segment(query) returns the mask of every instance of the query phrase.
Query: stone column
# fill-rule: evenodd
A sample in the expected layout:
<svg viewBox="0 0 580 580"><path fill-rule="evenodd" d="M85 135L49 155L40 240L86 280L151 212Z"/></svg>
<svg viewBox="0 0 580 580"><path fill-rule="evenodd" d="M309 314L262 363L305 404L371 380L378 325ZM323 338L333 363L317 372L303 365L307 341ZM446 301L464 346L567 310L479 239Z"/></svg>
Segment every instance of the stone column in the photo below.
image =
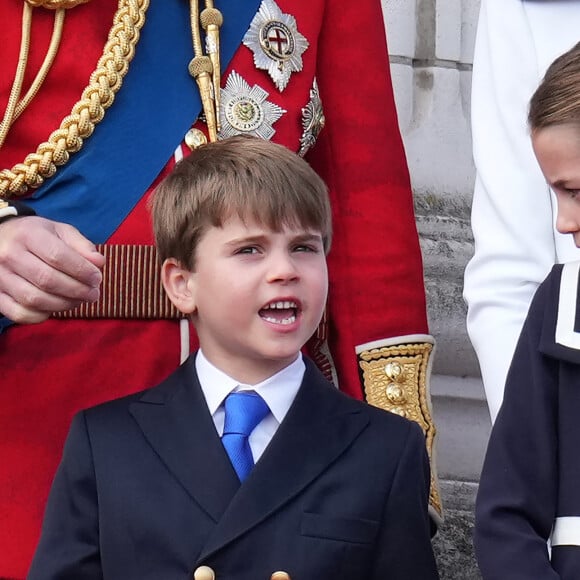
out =
<svg viewBox="0 0 580 580"><path fill-rule="evenodd" d="M471 533L473 504L490 427L477 360L466 333L465 323L466 309L462 296L464 268L473 251L473 241L469 222L471 199L475 172L471 155L470 112L470 84L479 0L382 0L399 121L409 164L414 194L417 222L423 254L430 329L437 342L431 388L436 425L438 429L437 462L447 520L436 541L443 579L478 579L471 551Z"/></svg>

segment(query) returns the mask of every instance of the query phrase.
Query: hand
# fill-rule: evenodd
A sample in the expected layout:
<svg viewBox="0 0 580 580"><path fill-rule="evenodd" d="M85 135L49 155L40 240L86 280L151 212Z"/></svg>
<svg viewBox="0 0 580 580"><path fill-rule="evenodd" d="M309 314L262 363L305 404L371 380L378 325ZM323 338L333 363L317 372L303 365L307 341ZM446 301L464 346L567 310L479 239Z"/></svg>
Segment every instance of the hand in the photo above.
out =
<svg viewBox="0 0 580 580"><path fill-rule="evenodd" d="M0 224L0 312L15 322L25 324L42 322L53 312L71 309L85 302L93 302L99 299L99 287L102 280L101 270L104 264L104 257L96 250L94 245L73 226L37 217L16 217Z"/></svg>

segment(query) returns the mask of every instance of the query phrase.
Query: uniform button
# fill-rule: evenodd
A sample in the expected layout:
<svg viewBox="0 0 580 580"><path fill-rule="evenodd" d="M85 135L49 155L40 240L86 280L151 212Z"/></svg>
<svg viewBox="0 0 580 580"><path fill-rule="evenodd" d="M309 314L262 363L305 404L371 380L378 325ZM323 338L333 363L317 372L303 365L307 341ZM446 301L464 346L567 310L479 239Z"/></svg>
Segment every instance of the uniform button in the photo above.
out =
<svg viewBox="0 0 580 580"><path fill-rule="evenodd" d="M204 133L200 130L196 128L191 128L186 134L184 139L186 144L192 151L198 148L203 145L207 144L207 138Z"/></svg>
<svg viewBox="0 0 580 580"><path fill-rule="evenodd" d="M215 580L215 573L210 567L206 566L200 566L194 571L193 576L193 580Z"/></svg>

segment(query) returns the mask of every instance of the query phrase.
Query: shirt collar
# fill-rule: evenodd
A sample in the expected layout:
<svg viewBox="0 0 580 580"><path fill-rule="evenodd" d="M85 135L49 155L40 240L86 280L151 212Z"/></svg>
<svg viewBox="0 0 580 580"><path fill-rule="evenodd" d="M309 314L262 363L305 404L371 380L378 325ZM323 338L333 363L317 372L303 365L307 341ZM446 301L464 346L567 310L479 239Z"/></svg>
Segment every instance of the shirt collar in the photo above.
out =
<svg viewBox="0 0 580 580"><path fill-rule="evenodd" d="M277 421L281 423L295 398L302 382L305 370L305 366L301 353L297 356L296 360L280 371L263 381L255 385L249 385L240 383L216 367L205 357L205 356L200 349L196 354L195 365L199 381L212 417L228 395L235 390L254 390L264 399Z"/></svg>

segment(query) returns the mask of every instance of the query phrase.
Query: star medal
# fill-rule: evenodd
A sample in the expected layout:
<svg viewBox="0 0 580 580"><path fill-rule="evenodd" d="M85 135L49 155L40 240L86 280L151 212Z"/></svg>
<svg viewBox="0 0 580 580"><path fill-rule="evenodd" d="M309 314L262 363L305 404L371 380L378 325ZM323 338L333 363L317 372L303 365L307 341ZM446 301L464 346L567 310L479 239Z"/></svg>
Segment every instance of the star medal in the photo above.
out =
<svg viewBox="0 0 580 580"><path fill-rule="evenodd" d="M222 103L220 113L221 124L220 139L224 139L239 134L252 134L268 141L276 133L272 126L286 111L280 107L266 100L270 94L256 84L252 87L236 72L232 71L228 77L225 87L221 91Z"/></svg>
<svg viewBox="0 0 580 580"><path fill-rule="evenodd" d="M317 138L325 124L325 119L316 79L314 79L312 87L310 91L310 99L306 106L302 109L302 124L303 132L300 141L301 146L299 151L299 155L304 157L307 152L316 142Z"/></svg>
<svg viewBox="0 0 580 580"><path fill-rule="evenodd" d="M307 39L298 32L295 18L288 14L284 14L273 0L263 0L257 13L251 23L249 29L243 39L243 44L253 51L255 66L259 69L267 71L280 92L286 88L292 73L301 71L303 67L302 55L309 45Z"/></svg>

